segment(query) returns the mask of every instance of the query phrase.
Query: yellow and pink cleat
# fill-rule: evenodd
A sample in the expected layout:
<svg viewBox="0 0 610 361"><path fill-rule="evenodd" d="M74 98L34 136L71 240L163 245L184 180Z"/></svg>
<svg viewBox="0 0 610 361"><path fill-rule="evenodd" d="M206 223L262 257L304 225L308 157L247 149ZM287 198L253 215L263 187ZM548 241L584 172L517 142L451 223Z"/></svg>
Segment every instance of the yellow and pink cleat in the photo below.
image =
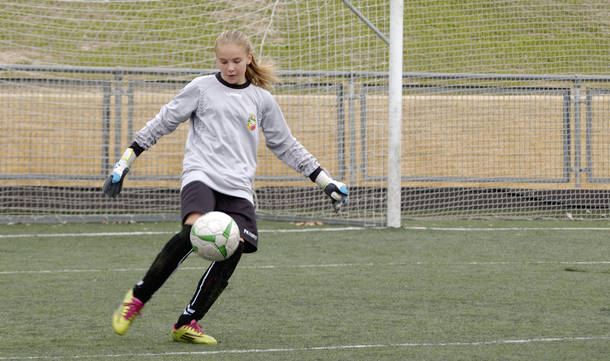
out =
<svg viewBox="0 0 610 361"><path fill-rule="evenodd" d="M120 335L124 335L127 331L131 325L136 316L138 316L141 310L144 306L143 302L137 298L133 296L133 292L131 289L125 296L123 302L113 314L112 322L113 328L116 333Z"/></svg>
<svg viewBox="0 0 610 361"><path fill-rule="evenodd" d="M202 344L214 345L218 344L217 343L216 339L211 336L205 334L202 329L200 324L196 320L192 320L189 324L184 325L178 328L177 329L175 324L172 331L172 337L174 341L179 342Z"/></svg>

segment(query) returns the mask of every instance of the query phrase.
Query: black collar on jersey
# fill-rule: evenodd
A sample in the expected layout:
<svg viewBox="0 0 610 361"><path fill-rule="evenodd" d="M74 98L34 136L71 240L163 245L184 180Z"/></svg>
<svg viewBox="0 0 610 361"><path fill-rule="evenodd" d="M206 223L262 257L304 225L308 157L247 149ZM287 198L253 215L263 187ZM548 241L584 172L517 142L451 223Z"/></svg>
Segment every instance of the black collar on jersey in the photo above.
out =
<svg viewBox="0 0 610 361"><path fill-rule="evenodd" d="M230 88L237 89L243 89L249 86L250 85L250 81L248 80L243 84L233 84L226 82L223 78L222 80L221 73L219 72L215 74L215 75L218 81L224 85Z"/></svg>

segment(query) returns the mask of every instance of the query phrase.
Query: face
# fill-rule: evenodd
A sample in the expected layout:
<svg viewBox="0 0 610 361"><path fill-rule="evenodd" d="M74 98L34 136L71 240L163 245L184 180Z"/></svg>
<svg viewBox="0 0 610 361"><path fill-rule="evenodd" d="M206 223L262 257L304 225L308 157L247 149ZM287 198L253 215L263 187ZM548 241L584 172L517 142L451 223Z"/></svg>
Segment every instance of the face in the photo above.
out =
<svg viewBox="0 0 610 361"><path fill-rule="evenodd" d="M244 47L236 44L228 43L223 44L219 44L216 49L216 63L221 73L222 79L229 83L238 85L246 83L246 79L245 75L247 67L252 61L252 54L247 52Z"/></svg>

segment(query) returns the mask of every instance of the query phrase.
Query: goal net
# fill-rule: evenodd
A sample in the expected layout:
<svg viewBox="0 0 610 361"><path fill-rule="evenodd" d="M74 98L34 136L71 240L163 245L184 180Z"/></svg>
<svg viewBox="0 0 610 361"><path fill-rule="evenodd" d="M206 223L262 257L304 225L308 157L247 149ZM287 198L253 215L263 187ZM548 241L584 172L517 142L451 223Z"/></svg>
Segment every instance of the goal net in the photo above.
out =
<svg viewBox="0 0 610 361"><path fill-rule="evenodd" d="M119 197L109 200L100 189L112 166L138 130L194 76L215 73L214 40L222 30L236 28L248 33L258 60L273 62L282 81L272 89L294 135L334 177L350 186L350 202L338 215L333 212L326 197L311 181L281 163L261 144L258 151L259 165L254 185L257 213L266 218L319 220L363 224L385 224L388 167L401 167L401 206L403 219L429 217L607 217L610 179L610 61L610 3L595 1L547 2L515 1L406 1L404 5L403 129L388 129L388 47L390 8L388 0L312 1L264 0L237 1L69 0L19 0L0 3L0 153L0 221L143 220L179 219L180 175L188 122L137 158ZM402 131L402 164L388 164L388 132Z"/></svg>

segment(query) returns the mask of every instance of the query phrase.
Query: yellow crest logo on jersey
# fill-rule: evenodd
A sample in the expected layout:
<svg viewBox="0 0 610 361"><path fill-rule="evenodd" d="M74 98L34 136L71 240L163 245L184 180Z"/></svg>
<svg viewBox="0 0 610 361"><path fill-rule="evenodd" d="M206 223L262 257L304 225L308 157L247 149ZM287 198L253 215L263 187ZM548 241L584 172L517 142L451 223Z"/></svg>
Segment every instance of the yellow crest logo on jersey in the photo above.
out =
<svg viewBox="0 0 610 361"><path fill-rule="evenodd" d="M250 131L255 131L257 122L255 114L250 113L247 122L247 126Z"/></svg>

